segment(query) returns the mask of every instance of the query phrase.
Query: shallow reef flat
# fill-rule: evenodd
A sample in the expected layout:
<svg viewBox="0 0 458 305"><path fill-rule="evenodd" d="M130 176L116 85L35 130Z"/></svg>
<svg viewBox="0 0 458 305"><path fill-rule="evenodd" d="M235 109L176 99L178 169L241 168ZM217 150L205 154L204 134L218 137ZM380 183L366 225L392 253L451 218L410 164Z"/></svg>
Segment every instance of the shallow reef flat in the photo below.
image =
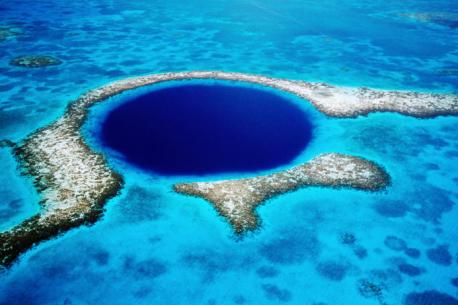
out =
<svg viewBox="0 0 458 305"><path fill-rule="evenodd" d="M174 191L181 193L204 198L213 204L219 213L227 219L238 234L258 227L259 221L254 211L257 206L266 200L275 196L307 186L317 186L338 188L343 187L372 191L376 191L385 188L390 182L389 176L383 168L370 161L357 157L334 153L320 155L306 163L290 169L269 175L244 179L209 182L184 183L174 185Z"/></svg>
<svg viewBox="0 0 458 305"><path fill-rule="evenodd" d="M454 94L422 93L407 91L401 91L379 90L366 88L340 87L322 83L316 83L267 77L258 75L213 71L193 71L191 72L184 72L157 74L126 79L115 82L89 92L73 105L80 108L86 103L90 104L95 101L102 100L127 90L166 81L193 79L211 79L237 81L259 84L292 93L310 102L320 111L329 116L336 117L356 117L360 115L366 115L372 112L396 112L414 117L427 118L442 115L458 115L458 96Z"/></svg>
<svg viewBox="0 0 458 305"><path fill-rule="evenodd" d="M92 151L83 143L78 131L78 120L73 116L67 114L52 125L33 134L26 140L22 146L15 148L15 153L20 161L21 167L24 173L33 177L35 186L41 194L41 212L8 231L0 234L0 264L9 266L19 254L32 246L37 242L50 238L73 227L94 222L102 215L104 201L116 194L122 184L122 180L120 176L108 168L102 156Z"/></svg>
<svg viewBox="0 0 458 305"><path fill-rule="evenodd" d="M94 222L102 215L104 203L121 189L123 182L122 177L109 168L103 156L91 150L85 143L80 130L87 116L88 108L96 103L127 90L167 81L193 79L212 79L248 82L275 88L295 94L311 102L317 109L330 116L337 117L354 117L376 111L390 111L418 117L433 117L439 115L456 115L458 111L458 99L456 95L375 90L363 88L352 88L338 87L325 84L272 78L256 75L210 71L185 72L157 74L120 80L88 92L69 104L65 114L55 122L31 134L21 143L15 146L14 150L23 172L33 178L34 182L42 197L40 213L7 231L0 233L0 265L9 266L18 255L37 243L77 226ZM376 189L386 182L385 176L376 165L360 159L332 154L319 157L314 161L296 169L265 178L253 178L252 182L229 182L218 186L225 190L224 185L232 187L238 183L250 199L245 207L240 207L233 211L246 210L247 219L241 222L232 216L231 221L238 232L253 227L256 221L250 213L254 205L269 197L304 185L345 186L366 189ZM217 208L230 216L230 204ZM251 193L246 190L256 186Z"/></svg>

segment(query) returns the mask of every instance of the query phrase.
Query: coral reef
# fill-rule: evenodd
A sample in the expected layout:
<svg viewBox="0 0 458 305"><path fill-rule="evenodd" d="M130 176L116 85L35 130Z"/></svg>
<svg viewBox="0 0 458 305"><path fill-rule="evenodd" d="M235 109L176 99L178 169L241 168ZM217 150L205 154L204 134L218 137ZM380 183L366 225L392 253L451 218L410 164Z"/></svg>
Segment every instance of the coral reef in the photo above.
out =
<svg viewBox="0 0 458 305"><path fill-rule="evenodd" d="M10 140L6 139L2 139L4 140L0 140L0 148L10 147L11 148L15 147L15 143Z"/></svg>
<svg viewBox="0 0 458 305"><path fill-rule="evenodd" d="M264 201L277 195L307 186L324 186L337 188L344 187L373 191L379 190L387 186L389 182L389 176L383 169L374 163L361 158L336 153L322 154L306 163L288 170L269 175L243 179L209 182L182 183L174 185L174 191L181 193L201 197L212 203L219 213L227 219L237 233L241 233L245 231L254 229L258 226L259 221L254 212L255 208Z"/></svg>
<svg viewBox="0 0 458 305"><path fill-rule="evenodd" d="M319 110L329 116L340 117L354 117L376 111L390 111L418 117L429 117L458 114L458 96L451 94L436 94L339 87L326 84L272 78L256 75L211 71L193 71L150 75L120 80L90 91L69 104L64 115L55 122L29 135L23 142L16 145L3 141L1 146L12 146L24 173L32 177L42 197L40 213L7 231L0 233L0 265L9 266L19 254L41 241L50 238L77 226L94 222L102 215L104 203L122 188L122 178L110 169L101 155L94 152L84 143L80 129L87 115L88 107L124 91L165 81L195 79L214 79L247 82L263 85L292 93L309 101ZM318 157L308 163L292 169L272 175L241 180L194 184L180 184L175 186L176 190L185 193L203 196L214 202L220 212L228 218L238 232L256 227L258 221L253 212L256 205L273 196L307 185L315 185L335 187L351 187L369 190L379 189L387 184L388 176L380 167L363 159L336 154L326 154ZM10 64L31 67L60 64L60 60L49 56L32 56L15 58ZM217 192L228 191L227 195Z"/></svg>
<svg viewBox="0 0 458 305"><path fill-rule="evenodd" d="M24 173L34 178L34 184L41 194L41 212L9 230L0 234L0 264L4 266L10 265L18 255L40 241L48 239L79 225L93 223L102 215L103 206L107 199L117 194L122 184L122 178L110 169L102 156L90 150L82 140L79 129L84 121L85 113L81 116L69 111L59 120L45 128L39 130L34 133L18 146L14 150Z"/></svg>
<svg viewBox="0 0 458 305"><path fill-rule="evenodd" d="M18 28L13 26L0 26L0 42L16 36L20 34L21 32L22 31Z"/></svg>
<svg viewBox="0 0 458 305"><path fill-rule="evenodd" d="M77 108L87 100L91 103L95 100L101 100L128 90L165 81L193 79L214 79L246 82L258 84L274 88L294 94L310 102L320 111L331 117L356 117L360 115L366 115L372 112L396 112L406 115L422 118L428 118L443 115L458 115L458 96L453 94L423 93L403 91L393 91L362 88L339 87L323 83L314 83L266 77L258 75L213 71L193 71L191 72L184 72L157 74L120 80L89 92L73 105Z"/></svg>
<svg viewBox="0 0 458 305"><path fill-rule="evenodd" d="M361 279L358 283L358 289L361 295L366 298L373 298L378 300L380 304L385 304L383 300L383 293L384 287L381 285L375 283L366 279Z"/></svg>
<svg viewBox="0 0 458 305"><path fill-rule="evenodd" d="M341 243L348 245L352 245L355 244L356 240L356 236L355 238L354 234L347 232L345 232L340 235Z"/></svg>
<svg viewBox="0 0 458 305"><path fill-rule="evenodd" d="M52 125L33 134L20 146L15 149L15 153L19 160L24 173L34 177L34 184L41 193L42 199L40 203L42 207L40 214L34 216L8 231L0 233L0 264L7 266L22 252L42 240L50 238L73 227L86 223L93 223L99 218L103 211L103 205L106 200L116 194L122 183L122 178L107 167L102 156L91 151L83 142L78 134L78 122L73 117L66 115Z"/></svg>
<svg viewBox="0 0 458 305"><path fill-rule="evenodd" d="M455 29L458 28L458 14L451 12L414 12L410 13L405 13L400 15L417 21L434 23L443 26L445 26L451 29Z"/></svg>
<svg viewBox="0 0 458 305"><path fill-rule="evenodd" d="M48 66L59 65L63 62L59 59L51 56L43 55L24 55L26 56L21 56L14 58L10 61L10 65L19 66L19 67L36 68Z"/></svg>

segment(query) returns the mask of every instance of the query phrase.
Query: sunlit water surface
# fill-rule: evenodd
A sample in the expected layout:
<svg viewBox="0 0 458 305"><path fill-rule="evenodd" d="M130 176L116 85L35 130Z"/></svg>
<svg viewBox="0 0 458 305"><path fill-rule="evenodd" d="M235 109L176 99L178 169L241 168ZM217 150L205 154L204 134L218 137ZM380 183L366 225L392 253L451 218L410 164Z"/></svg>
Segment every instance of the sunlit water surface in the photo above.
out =
<svg viewBox="0 0 458 305"><path fill-rule="evenodd" d="M314 124L313 138L305 150L288 163L256 172L267 173L306 161L323 152L341 152L365 157L383 165L392 177L392 184L385 192L367 193L358 191L309 188L274 198L258 209L263 227L242 239L236 238L228 225L206 201L173 193L171 187L174 182L207 179L198 176L181 178L147 173L106 151L111 166L124 175L127 184L120 195L108 202L104 218L92 226L78 228L29 250L11 269L0 273L0 304L54 304L64 305L99 304L251 304L362 305L391 304L449 305L458 303L457 273L458 119L451 117L421 120L394 114L375 114L355 119L333 119L325 117L303 101L285 96L309 114ZM195 70L218 70L244 72L342 85L394 89L449 92L457 90L458 35L456 26L457 2L448 0L428 1L169 1L44 1L0 1L0 26L15 26L23 34L0 41L0 137L17 141L62 115L68 102L89 89L129 76L170 71ZM0 228L5 230L37 212L39 198L28 179L20 176L9 148L0 150ZM106 113L147 88L113 98L95 107L84 129L85 140L96 150L104 151L96 132ZM29 69L10 66L9 62L13 57L33 53L53 55L64 61L62 65L39 69ZM448 16L434 22L416 21L402 14L413 12L446 12ZM210 179L224 179L250 175L246 173L211 174ZM381 288L378 295L368 283Z"/></svg>

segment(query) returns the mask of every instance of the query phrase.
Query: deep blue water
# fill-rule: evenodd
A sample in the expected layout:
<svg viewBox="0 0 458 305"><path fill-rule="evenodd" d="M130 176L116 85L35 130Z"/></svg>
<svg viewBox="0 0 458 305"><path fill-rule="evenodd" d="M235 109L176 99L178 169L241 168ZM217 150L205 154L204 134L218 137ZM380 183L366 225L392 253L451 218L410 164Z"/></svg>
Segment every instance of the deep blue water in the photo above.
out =
<svg viewBox="0 0 458 305"><path fill-rule="evenodd" d="M306 146L312 137L312 126L307 113L283 97L268 91L254 88L212 84L214 85L178 85L143 94L123 103L109 113L101 126L101 138L105 145L123 155L124 159L143 169L166 175L198 175L229 172L248 172L269 169L291 162Z"/></svg>
<svg viewBox="0 0 458 305"><path fill-rule="evenodd" d="M100 143L99 130L107 114L120 105L154 88L124 93L94 107L84 128L85 141L106 155L110 165L125 177L126 183L122 193L108 202L104 217L92 226L75 229L26 252L11 269L0 273L0 305L67 305L184 304L222 305L231 304L264 305L276 304L323 305L441 305L456 304L458 297L458 173L458 117L448 117L420 120L396 114L373 114L355 119L332 119L319 114L305 101L285 97L311 115L314 135L305 150L281 169L304 162L323 152L349 153L376 161L385 167L392 177L392 184L386 191L377 193L309 188L274 198L257 210L262 220L262 228L241 240L234 237L229 225L203 200L175 194L172 190L173 183L183 181L183 176L165 176L143 171ZM61 116L69 102L88 90L125 77L168 71L217 70L252 73L309 81L321 81L337 85L443 92L458 92L458 32L456 26L457 0L322 0L259 1L255 0L155 0L96 0L92 1L24 0L20 1L0 1L0 28L13 27L21 34L0 41L0 137L17 141ZM37 212L40 200L29 179L20 175L10 149L0 148L0 230L5 230ZM62 65L39 69L27 69L8 65L15 56L37 54L54 55L63 61ZM247 172L214 174L201 177L186 177L186 181L224 179L251 175ZM429 22L406 17L412 13L443 13ZM277 168L260 171L269 174Z"/></svg>

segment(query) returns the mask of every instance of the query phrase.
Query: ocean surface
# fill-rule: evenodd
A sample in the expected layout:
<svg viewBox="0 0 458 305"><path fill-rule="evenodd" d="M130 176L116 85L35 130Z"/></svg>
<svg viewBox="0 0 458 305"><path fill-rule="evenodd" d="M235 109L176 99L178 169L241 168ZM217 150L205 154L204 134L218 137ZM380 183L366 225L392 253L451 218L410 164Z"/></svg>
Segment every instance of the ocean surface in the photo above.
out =
<svg viewBox="0 0 458 305"><path fill-rule="evenodd" d="M313 134L306 148L291 160L274 168L196 176L162 175L143 170L105 145L99 136L100 128L110 112L142 94L149 94L153 88L144 88L121 94L94 107L83 129L84 138L92 148L105 154L111 166L125 177L126 184L120 195L108 201L103 218L90 227L80 227L39 245L22 255L12 267L0 272L0 305L48 304L57 305L188 304L219 305L223 304L374 305L458 305L458 118L445 116L432 119L418 119L391 113L376 113L354 119L329 118L315 110L311 105L288 94L281 95L305 112L313 124ZM67 104L88 90L125 77L170 71L215 70L242 72L309 81L321 81L336 85L434 92L458 92L458 2L453 0L413 1L374 0L272 1L124 1L95 1L0 1L0 29L11 28L15 35L0 36L0 138L19 142L35 130L52 122L62 115ZM391 186L382 192L370 193L360 191L307 188L269 200L257 210L263 223L259 229L241 238L235 236L228 223L204 200L173 193L172 186L175 182L237 178L274 172L306 161L323 152L342 152L367 158L383 165L392 177ZM6 230L38 212L40 196L34 189L30 178L21 176L10 148L0 148L0 230ZM17 56L30 54L52 55L63 62L59 65L33 69L9 65L10 61Z"/></svg>

